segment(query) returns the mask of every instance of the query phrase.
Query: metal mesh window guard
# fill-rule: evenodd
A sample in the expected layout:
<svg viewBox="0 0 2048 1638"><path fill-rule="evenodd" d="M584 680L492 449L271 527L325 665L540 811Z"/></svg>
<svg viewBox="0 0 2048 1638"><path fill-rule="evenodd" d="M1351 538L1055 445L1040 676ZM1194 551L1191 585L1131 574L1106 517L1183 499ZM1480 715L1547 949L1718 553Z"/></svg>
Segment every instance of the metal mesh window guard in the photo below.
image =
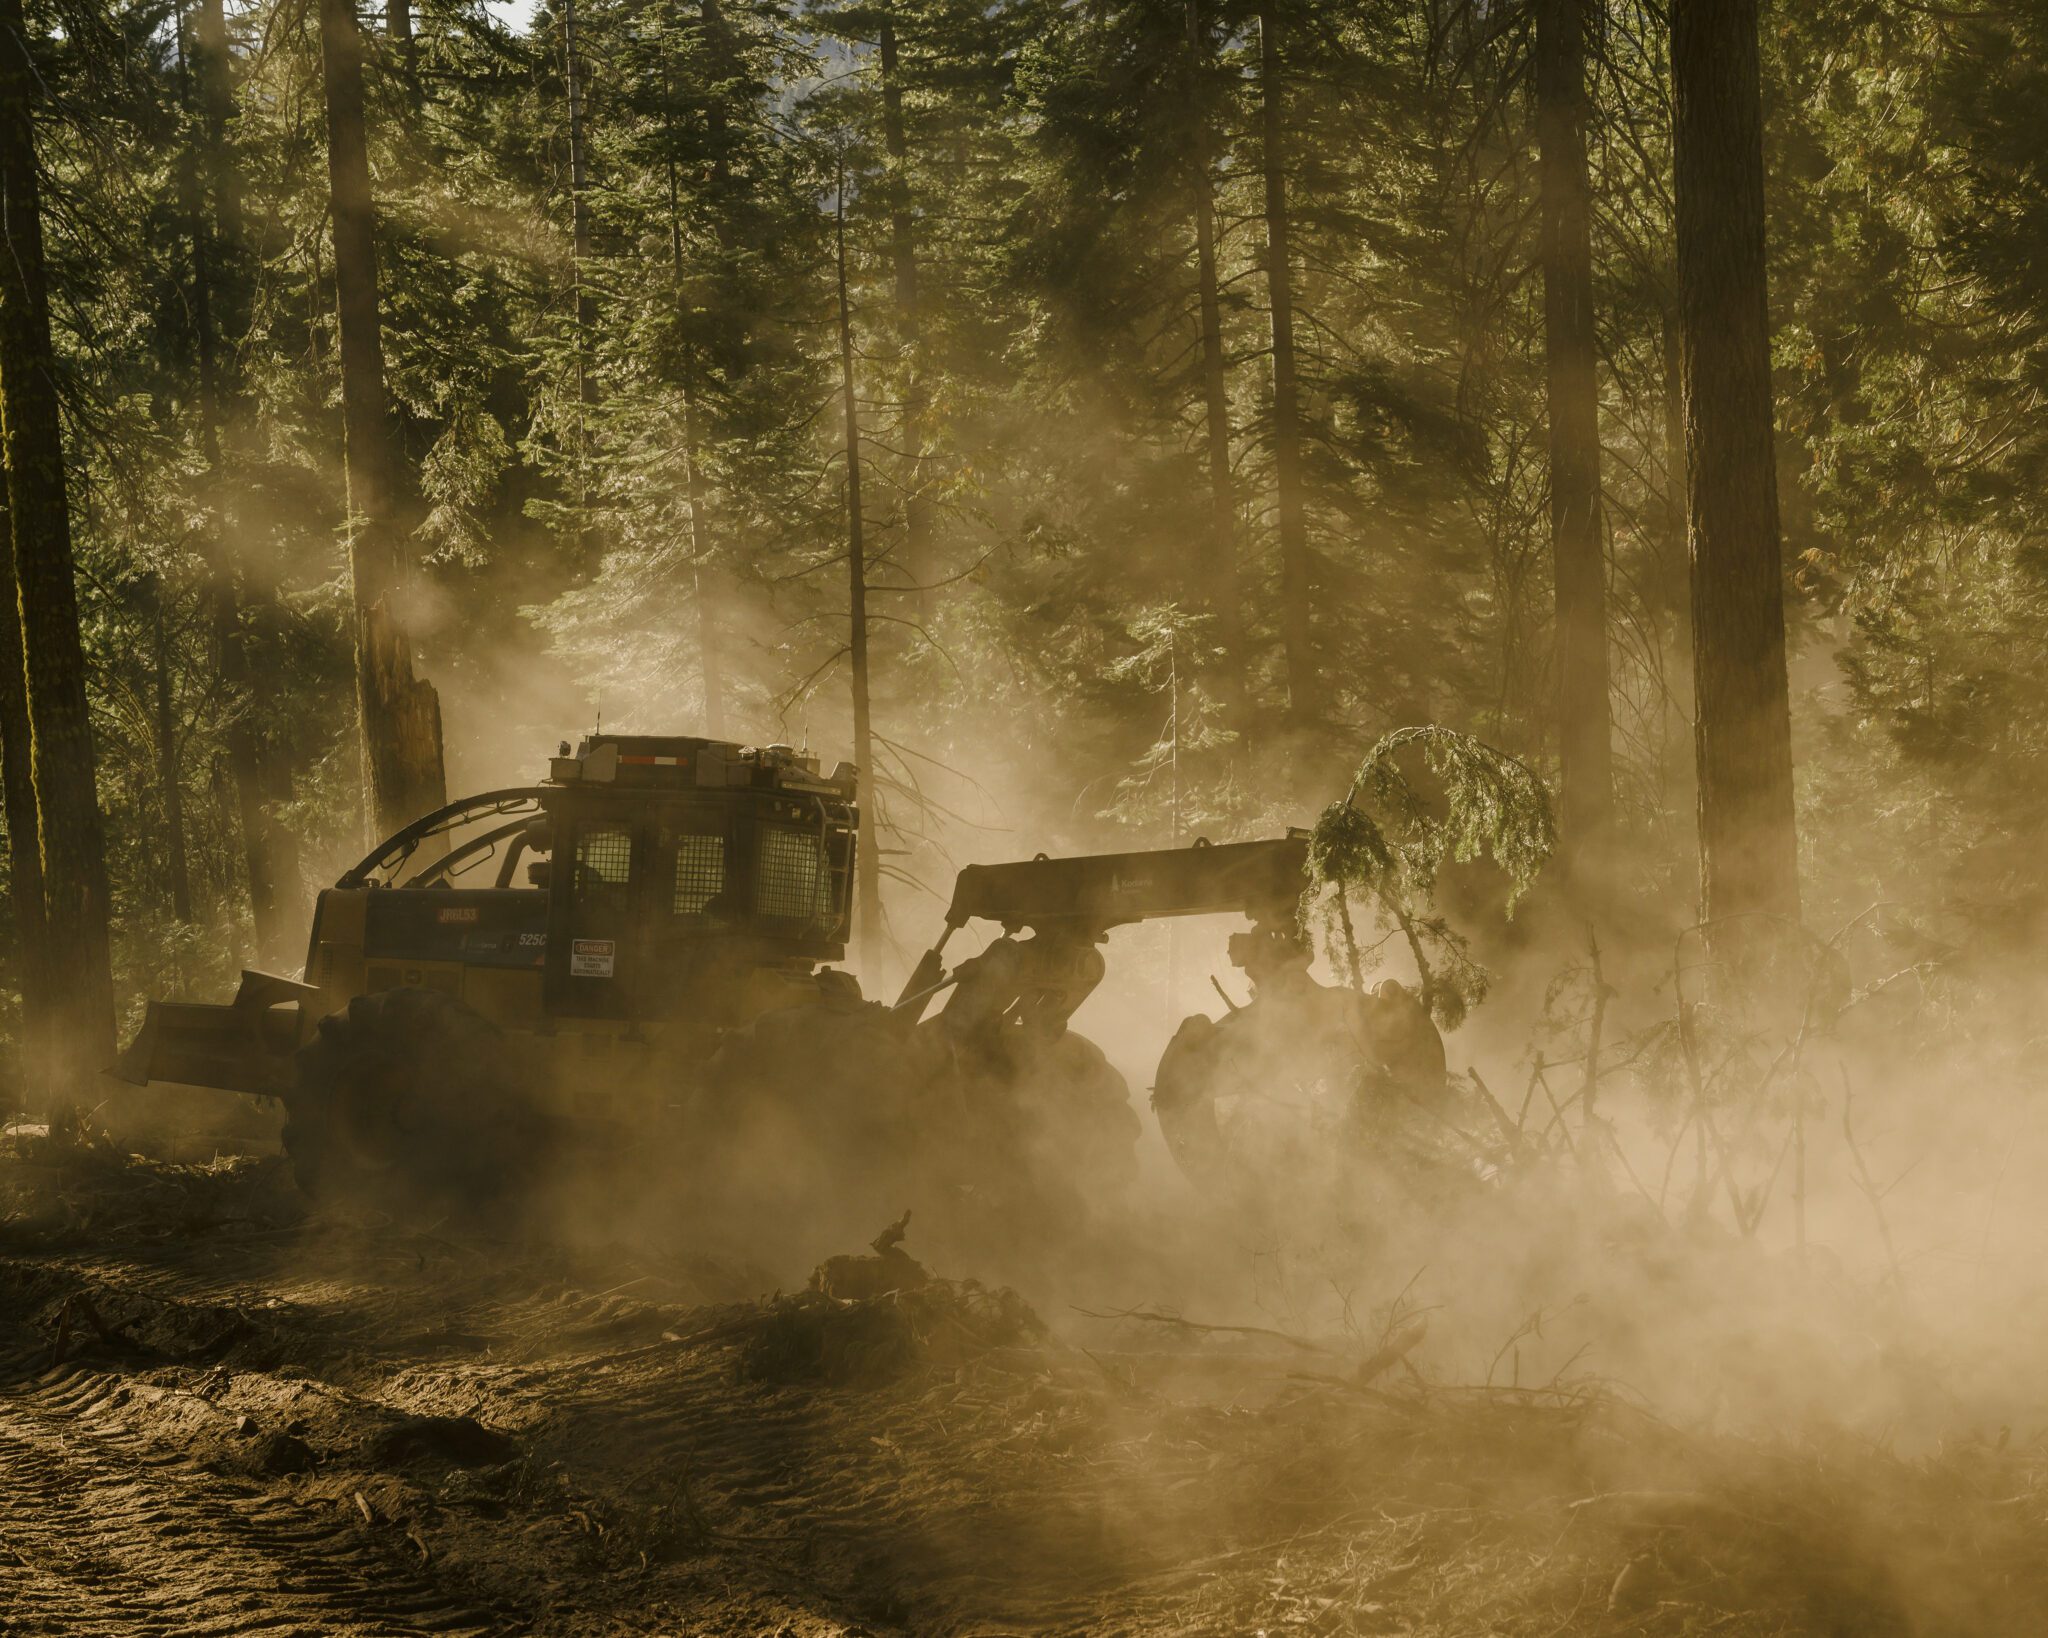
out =
<svg viewBox="0 0 2048 1638"><path fill-rule="evenodd" d="M724 837L715 835L686 835L679 837L676 845L672 910L676 916L701 919L709 903L722 889L724 881Z"/></svg>
<svg viewBox="0 0 2048 1638"><path fill-rule="evenodd" d="M632 844L631 832L627 827L610 825L586 825L579 830L577 841L577 859L579 882L586 887L601 885L626 885L630 880Z"/></svg>
<svg viewBox="0 0 2048 1638"><path fill-rule="evenodd" d="M830 911L830 876L820 856L820 839L813 833L770 827L761 833L756 886L756 907L761 915L799 919L829 918Z"/></svg>

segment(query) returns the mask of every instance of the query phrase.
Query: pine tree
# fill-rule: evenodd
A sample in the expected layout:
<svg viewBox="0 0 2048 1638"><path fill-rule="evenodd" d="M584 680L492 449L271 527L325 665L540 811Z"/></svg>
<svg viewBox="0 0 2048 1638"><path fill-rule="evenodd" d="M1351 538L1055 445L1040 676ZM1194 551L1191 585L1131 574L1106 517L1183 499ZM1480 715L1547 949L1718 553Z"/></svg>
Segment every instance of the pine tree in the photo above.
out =
<svg viewBox="0 0 2048 1638"><path fill-rule="evenodd" d="M846 179L843 162L836 181L834 229L837 331L843 416L848 595L848 650L854 759L867 783L860 810L855 911L862 971L873 983L879 978L883 936L877 811L880 795L875 774L867 557L862 483L865 461L854 366L853 323L850 305L845 227Z"/></svg>
<svg viewBox="0 0 2048 1638"><path fill-rule="evenodd" d="M51 962L44 899L24 655L4 475L0 473L0 785L8 843L8 899L14 977L20 991L23 1034L17 1054L23 1093L31 1107L40 1107L49 1089L43 1035L49 1024Z"/></svg>
<svg viewBox="0 0 2048 1638"><path fill-rule="evenodd" d="M1550 533L1555 601L1555 649L1562 828L1568 864L1597 860L1613 819L1613 788L1606 589L1590 191L1586 153L1585 0L1540 0L1535 31L1535 89L1540 147Z"/></svg>
<svg viewBox="0 0 2048 1638"><path fill-rule="evenodd" d="M1800 905L1766 291L1763 142L1756 0L1676 0L1671 13L1676 215L1688 462L1703 920L1727 922L1763 914L1798 919Z"/></svg>
<svg viewBox="0 0 2048 1638"><path fill-rule="evenodd" d="M1206 610L1213 639L1197 652L1243 746L1253 717L1253 536L1239 518L1253 484L1240 477L1239 462L1253 457L1249 382L1238 361L1257 348L1248 302L1225 287L1246 282L1250 234L1233 228L1219 206L1217 171L1242 162L1236 66L1224 62L1216 32L1223 19L1185 0L1137 3L1064 19L1027 64L1024 92L1033 104L1043 186L1013 255L1011 275L1020 295L1045 311L1035 393L1089 427L1109 421L1119 442L1116 459L1146 470L1138 482L1113 462L1055 463L1053 475L1078 504L1101 504L1101 538L1123 542L1122 563L1105 551L1102 568L1128 567L1135 585L1168 590L1176 607ZM1172 542L1171 554L1155 566L1148 555L1160 538Z"/></svg>
<svg viewBox="0 0 2048 1638"><path fill-rule="evenodd" d="M14 577L18 603L48 960L47 1031L54 1094L82 1096L93 1076L111 1060L113 1015L108 890L72 553L71 523L45 268L34 110L41 77L18 0L0 0L0 235L9 253L0 259L0 455L4 455Z"/></svg>
<svg viewBox="0 0 2048 1638"><path fill-rule="evenodd" d="M1265 257L1272 372L1271 433L1280 564L1280 622L1289 724L1299 733L1314 723L1323 709L1313 645L1312 605L1316 594L1309 551L1302 474L1302 434L1295 333L1294 276L1290 253L1289 128L1285 89L1282 0L1262 0L1258 12L1261 177L1264 197Z"/></svg>
<svg viewBox="0 0 2048 1638"><path fill-rule="evenodd" d="M1217 146L1213 107L1214 49L1209 25L1203 19L1201 0L1186 0L1188 47L1187 82L1191 106L1198 110L1188 164L1195 237L1203 417L1211 507L1211 523L1201 588L1222 655L1224 709L1241 743L1248 728L1243 625L1238 561L1236 484L1233 466L1233 432L1229 392L1229 366L1222 321L1213 152Z"/></svg>
<svg viewBox="0 0 2048 1638"><path fill-rule="evenodd" d="M364 104L362 36L351 0L321 0L319 15L333 233L348 497L351 520L350 561L356 619L357 689L363 748L366 819L375 835L388 834L446 802L439 701L431 685L415 677L410 642L396 600L402 586L402 556L397 530L397 477L385 389L375 233Z"/></svg>
<svg viewBox="0 0 2048 1638"><path fill-rule="evenodd" d="M206 471L212 616L221 680L230 697L226 747L235 790L256 951L265 963L284 959L296 934L298 855L295 837L271 813L270 799L286 781L262 733L251 655L251 609L245 607L241 565L229 539L235 525L228 498L239 477L228 459L229 445L240 440L236 421L246 408L239 386L233 339L247 329L248 311L243 191L231 135L236 112L232 52L222 0L198 0L188 52L197 105L184 169L189 179L188 210L199 447Z"/></svg>

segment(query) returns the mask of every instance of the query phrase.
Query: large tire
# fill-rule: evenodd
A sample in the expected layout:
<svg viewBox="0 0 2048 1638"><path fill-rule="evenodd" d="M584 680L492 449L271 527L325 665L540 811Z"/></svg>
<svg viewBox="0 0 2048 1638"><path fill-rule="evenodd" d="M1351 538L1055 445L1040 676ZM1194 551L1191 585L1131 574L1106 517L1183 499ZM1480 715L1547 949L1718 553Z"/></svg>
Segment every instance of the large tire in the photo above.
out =
<svg viewBox="0 0 2048 1638"><path fill-rule="evenodd" d="M706 1066L687 1121L690 1191L697 1209L779 1273L798 1275L825 1257L862 1244L907 1208L927 1204L931 1182L924 1165L933 1137L952 1125L952 1101L942 1059L924 1035L881 1005L829 993L821 1001L773 1010L726 1037Z"/></svg>
<svg viewBox="0 0 2048 1638"><path fill-rule="evenodd" d="M1170 1149L1187 1178L1206 1193L1255 1209L1316 1193L1319 1183L1342 1189L1346 1172L1361 1164L1387 1163L1412 1129L1428 1130L1447 1093L1443 1040L1411 991L1389 980L1367 994L1313 984L1268 995L1217 1020L1198 1015L1184 1021L1164 1052L1155 1077L1153 1104Z"/></svg>
<svg viewBox="0 0 2048 1638"><path fill-rule="evenodd" d="M453 996L418 988L401 988L353 998L345 1011L321 1019L317 1034L297 1055L297 1087L287 1095L283 1143L301 1190L316 1201L357 1205L408 1217L483 1209L513 1199L533 1182L546 1148L545 1123L535 1109L518 1060L498 1028Z"/></svg>
<svg viewBox="0 0 2048 1638"><path fill-rule="evenodd" d="M982 1159L984 1185L1001 1180L1020 1206L1064 1221L1120 1201L1138 1177L1136 1146L1142 1130L1125 1079L1095 1043L1070 1029L1051 1037L1026 1027L1009 1025L956 1054L955 1067L967 1105L970 1141Z"/></svg>
<svg viewBox="0 0 2048 1638"><path fill-rule="evenodd" d="M907 1208L916 1212L915 1243L940 1257L998 1250L1074 1232L1133 1180L1139 1124L1123 1078L1092 1043L1070 1032L1054 1039L1007 1027L992 1047L958 1048L938 1021L914 1027L881 1005L831 998L770 1013L728 1037L710 1061L690 1118L693 1196L700 1210L780 1272L796 1274L830 1254L860 1245Z"/></svg>

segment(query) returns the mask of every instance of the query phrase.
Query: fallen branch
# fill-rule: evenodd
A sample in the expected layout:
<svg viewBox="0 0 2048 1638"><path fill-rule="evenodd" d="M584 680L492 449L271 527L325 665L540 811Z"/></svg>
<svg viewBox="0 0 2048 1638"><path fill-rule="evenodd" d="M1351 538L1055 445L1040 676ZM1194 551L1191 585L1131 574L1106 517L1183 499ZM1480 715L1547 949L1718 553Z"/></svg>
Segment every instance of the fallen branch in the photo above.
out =
<svg viewBox="0 0 2048 1638"><path fill-rule="evenodd" d="M52 1347L50 1365L62 1363L70 1340L73 1315L82 1316L104 1346L118 1352L132 1354L141 1351L140 1346L131 1338L108 1324L88 1297L83 1292L73 1292L65 1298L59 1310L56 1336Z"/></svg>
<svg viewBox="0 0 2048 1638"><path fill-rule="evenodd" d="M671 1345L687 1348L744 1336L765 1326L775 1315L773 1308L764 1308L734 1320L689 1333L663 1331L660 1343L632 1350L632 1354L642 1354L657 1351L660 1346ZM632 1356L623 1354L612 1357L616 1359Z"/></svg>
<svg viewBox="0 0 2048 1638"><path fill-rule="evenodd" d="M1099 1311L1077 1308L1073 1311L1089 1318L1108 1320L1138 1320L1198 1334L1231 1334L1264 1336L1279 1340L1299 1350L1327 1354L1339 1352L1326 1345L1267 1327L1196 1322L1157 1310L1131 1309L1116 1311Z"/></svg>
<svg viewBox="0 0 2048 1638"><path fill-rule="evenodd" d="M1363 1385L1370 1382L1389 1368L1403 1360L1428 1334L1428 1320L1425 1314L1402 1329L1359 1365L1354 1375L1354 1384Z"/></svg>

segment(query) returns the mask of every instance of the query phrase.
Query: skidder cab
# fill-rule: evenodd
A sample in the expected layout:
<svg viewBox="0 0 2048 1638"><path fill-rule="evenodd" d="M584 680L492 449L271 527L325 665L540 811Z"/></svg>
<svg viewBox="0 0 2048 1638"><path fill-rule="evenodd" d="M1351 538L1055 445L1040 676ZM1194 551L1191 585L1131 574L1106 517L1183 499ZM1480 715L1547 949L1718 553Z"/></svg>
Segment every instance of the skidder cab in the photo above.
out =
<svg viewBox="0 0 2048 1638"><path fill-rule="evenodd" d="M614 1141L677 1114L689 1087L675 1065L703 1062L725 1034L765 1011L858 995L850 976L818 969L845 956L858 817L855 773L779 745L754 748L696 737L596 734L553 757L545 784L492 791L447 805L391 836L317 897L303 981L249 972L229 1006L155 1002L117 1072L135 1083L163 1080L283 1097L288 1112L285 1142L308 1192L497 1192L561 1136Z"/></svg>
<svg viewBox="0 0 2048 1638"><path fill-rule="evenodd" d="M830 774L783 745L752 750L701 739L607 736L554 757L541 799L550 858L528 870L545 885L544 1006L554 1016L653 1019L687 1016L698 1023L739 1021L760 972L804 982L819 963L843 960L848 930L857 815L854 770L843 763Z"/></svg>

